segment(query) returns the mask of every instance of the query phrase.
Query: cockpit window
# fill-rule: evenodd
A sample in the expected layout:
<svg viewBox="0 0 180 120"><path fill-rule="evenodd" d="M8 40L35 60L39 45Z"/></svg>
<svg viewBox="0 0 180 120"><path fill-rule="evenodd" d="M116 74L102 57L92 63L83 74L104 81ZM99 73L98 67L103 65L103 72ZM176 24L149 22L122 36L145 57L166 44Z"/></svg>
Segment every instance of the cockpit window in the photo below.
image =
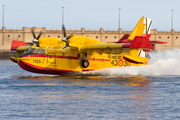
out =
<svg viewBox="0 0 180 120"><path fill-rule="evenodd" d="M45 54L45 50L43 49L38 49L33 48L25 50L25 52L21 55L18 57L22 57L27 55L38 54Z"/></svg>
<svg viewBox="0 0 180 120"><path fill-rule="evenodd" d="M40 54L45 54L45 50L43 49L42 48Z"/></svg>
<svg viewBox="0 0 180 120"><path fill-rule="evenodd" d="M25 52L26 52L30 49L26 49Z"/></svg>
<svg viewBox="0 0 180 120"><path fill-rule="evenodd" d="M33 53L35 49L36 48L33 48L29 49L28 53Z"/></svg>
<svg viewBox="0 0 180 120"><path fill-rule="evenodd" d="M40 50L42 49L37 49L33 52L36 53L40 53Z"/></svg>
<svg viewBox="0 0 180 120"><path fill-rule="evenodd" d="M36 54L45 54L45 50L43 49L35 49L33 53Z"/></svg>
<svg viewBox="0 0 180 120"><path fill-rule="evenodd" d="M23 52L25 53L28 52L29 49L27 49Z"/></svg>

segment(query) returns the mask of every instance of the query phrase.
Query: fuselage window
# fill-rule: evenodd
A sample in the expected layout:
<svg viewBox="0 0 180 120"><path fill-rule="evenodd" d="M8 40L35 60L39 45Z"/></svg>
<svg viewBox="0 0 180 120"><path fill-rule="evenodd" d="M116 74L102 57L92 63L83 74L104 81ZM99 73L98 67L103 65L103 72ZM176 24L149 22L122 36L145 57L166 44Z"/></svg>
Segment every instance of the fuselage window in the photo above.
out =
<svg viewBox="0 0 180 120"><path fill-rule="evenodd" d="M87 58L87 53L84 53L83 56L83 58Z"/></svg>

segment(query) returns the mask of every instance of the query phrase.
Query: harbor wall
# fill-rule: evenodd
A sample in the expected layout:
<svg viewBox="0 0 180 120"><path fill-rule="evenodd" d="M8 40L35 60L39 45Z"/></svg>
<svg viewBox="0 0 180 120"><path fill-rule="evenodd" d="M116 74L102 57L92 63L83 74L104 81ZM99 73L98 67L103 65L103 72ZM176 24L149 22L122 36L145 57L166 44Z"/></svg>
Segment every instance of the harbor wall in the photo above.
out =
<svg viewBox="0 0 180 120"><path fill-rule="evenodd" d="M62 30L54 30L52 29L50 30L44 27L40 28L35 27L27 28L29 27L24 27L21 29L7 29L6 27L2 27L2 29L0 29L0 52L7 51L5 52L10 51L11 43L14 40L18 40L23 41L30 44L32 43L33 36L31 32L32 30L35 32L36 36L41 32L43 32L42 36L40 37L52 37L63 38L63 34ZM78 30L66 30L67 36L69 35L78 36L85 36L93 38L98 40L104 43L111 41L117 41L125 34L129 34L132 32L130 31L126 31L121 29L115 30L105 30L102 28L101 28L98 30L87 30L84 28L82 28ZM166 42L169 42L166 44L156 44L155 46L155 50L165 50L169 49L180 48L180 32L173 29L169 31L159 31L156 29L152 29L151 32L151 36L150 40L158 40Z"/></svg>

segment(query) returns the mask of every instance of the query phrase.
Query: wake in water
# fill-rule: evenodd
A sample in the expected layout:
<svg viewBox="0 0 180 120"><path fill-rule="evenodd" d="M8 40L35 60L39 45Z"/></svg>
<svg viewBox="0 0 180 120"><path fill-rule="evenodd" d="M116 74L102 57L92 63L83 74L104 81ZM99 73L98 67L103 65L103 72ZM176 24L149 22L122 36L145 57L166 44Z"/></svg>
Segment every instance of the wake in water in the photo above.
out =
<svg viewBox="0 0 180 120"><path fill-rule="evenodd" d="M148 65L136 66L125 67L111 68L110 68L94 71L82 73L85 75L101 75L114 76L131 75L143 75L147 76L160 75L180 75L180 49L175 49L171 50L159 51L151 52L149 53L150 59L149 58L149 63Z"/></svg>

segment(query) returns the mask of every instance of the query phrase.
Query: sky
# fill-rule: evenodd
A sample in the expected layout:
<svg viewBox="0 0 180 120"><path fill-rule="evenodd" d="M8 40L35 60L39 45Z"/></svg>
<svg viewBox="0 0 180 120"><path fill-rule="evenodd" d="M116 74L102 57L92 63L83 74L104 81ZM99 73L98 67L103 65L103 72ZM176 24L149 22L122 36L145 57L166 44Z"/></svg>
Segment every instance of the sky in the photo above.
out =
<svg viewBox="0 0 180 120"><path fill-rule="evenodd" d="M157 29L160 31L170 31L172 27L176 31L180 31L180 0L0 0L0 26L2 26L3 16L3 4L4 6L4 26L8 29L20 29L23 27L45 27L48 29L61 29L62 25L62 7L64 7L64 23L67 30L74 30L78 29L85 28L85 30L98 30L103 27L106 30L118 30L119 24L120 23L120 28L123 30L132 30L138 21L142 16L150 18L153 20L152 29ZM120 17L120 21L119 23L119 15Z"/></svg>

